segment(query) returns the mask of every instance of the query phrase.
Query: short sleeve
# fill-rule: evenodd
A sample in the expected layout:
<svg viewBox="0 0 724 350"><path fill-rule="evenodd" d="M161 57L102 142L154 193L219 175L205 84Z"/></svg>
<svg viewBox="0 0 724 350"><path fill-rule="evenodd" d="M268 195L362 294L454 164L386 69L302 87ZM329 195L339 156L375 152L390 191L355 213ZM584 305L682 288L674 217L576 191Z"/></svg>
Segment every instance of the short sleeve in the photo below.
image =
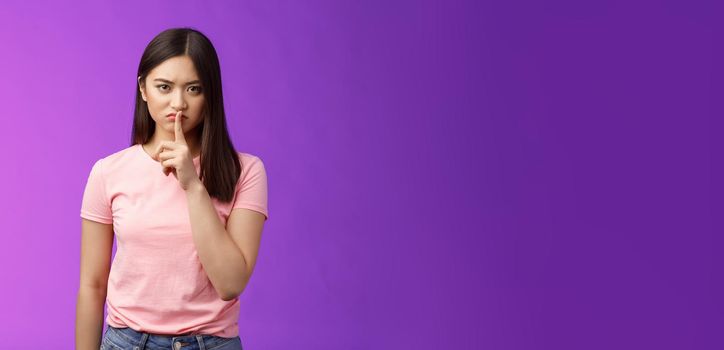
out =
<svg viewBox="0 0 724 350"><path fill-rule="evenodd" d="M254 156L247 158L241 156L241 160L248 160L242 164L242 172L236 186L234 203L231 209L240 208L244 208L254 210L264 214L266 221L268 218L268 212L267 203L268 199L267 188L267 177L265 167L260 158Z"/></svg>
<svg viewBox="0 0 724 350"><path fill-rule="evenodd" d="M110 202L106 195L104 178L102 172L102 159L98 159L93 166L88 177L86 185L84 190L81 207L80 216L86 219L106 224L112 224L113 220Z"/></svg>

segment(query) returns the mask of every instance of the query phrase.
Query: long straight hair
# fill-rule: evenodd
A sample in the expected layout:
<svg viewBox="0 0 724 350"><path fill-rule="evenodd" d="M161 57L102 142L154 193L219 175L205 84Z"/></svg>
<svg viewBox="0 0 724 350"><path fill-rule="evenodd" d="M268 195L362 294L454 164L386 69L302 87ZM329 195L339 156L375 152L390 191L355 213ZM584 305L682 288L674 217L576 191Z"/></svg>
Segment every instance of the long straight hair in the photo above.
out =
<svg viewBox="0 0 724 350"><path fill-rule="evenodd" d="M230 202L233 198L236 183L240 177L242 165L228 133L223 102L220 67L216 51L208 38L196 29L185 27L181 28L172 28L165 30L152 39L145 49L139 63L137 76L143 84L150 71L169 58L185 55L191 58L201 81L205 103L203 121L195 127L200 142L200 172L199 176L210 196L222 202ZM131 146L148 142L154 133L156 125L149 112L147 104L142 98L139 88L135 86L136 96L131 141Z"/></svg>

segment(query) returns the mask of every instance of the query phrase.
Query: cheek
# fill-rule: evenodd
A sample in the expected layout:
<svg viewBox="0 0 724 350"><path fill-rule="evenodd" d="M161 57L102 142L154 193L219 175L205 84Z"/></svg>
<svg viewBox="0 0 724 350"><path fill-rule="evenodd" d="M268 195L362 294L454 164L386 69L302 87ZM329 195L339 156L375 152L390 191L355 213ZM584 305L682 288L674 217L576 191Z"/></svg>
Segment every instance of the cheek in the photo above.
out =
<svg viewBox="0 0 724 350"><path fill-rule="evenodd" d="M192 120L191 120L187 123L191 128L195 128L201 124L201 119L197 117Z"/></svg>
<svg viewBox="0 0 724 350"><path fill-rule="evenodd" d="M164 103L162 99L151 97L153 96L148 96L147 99L147 104L149 111L154 118L155 119L156 119L160 118L163 113L167 110Z"/></svg>
<svg viewBox="0 0 724 350"><path fill-rule="evenodd" d="M196 124L202 122L205 118L207 113L204 107L199 107L194 109L193 114L194 115L193 120L194 124Z"/></svg>

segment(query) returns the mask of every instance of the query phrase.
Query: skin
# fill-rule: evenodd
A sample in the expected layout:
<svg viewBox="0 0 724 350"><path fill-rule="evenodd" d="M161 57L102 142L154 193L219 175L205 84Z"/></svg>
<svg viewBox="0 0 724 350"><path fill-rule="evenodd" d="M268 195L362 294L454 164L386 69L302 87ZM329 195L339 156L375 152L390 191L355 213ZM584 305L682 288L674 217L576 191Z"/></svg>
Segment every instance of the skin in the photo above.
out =
<svg viewBox="0 0 724 350"><path fill-rule="evenodd" d="M175 141L174 120L167 118L169 113L183 112L183 129L186 141L193 159L200 154L200 141L192 131L204 120L205 100L202 87L199 82L191 83L199 79L192 61L188 56L176 56L165 61L150 71L143 82L139 78L139 87L143 100L147 102L148 108L152 118L156 124L155 132L149 141L142 146L148 154L157 154L162 141ZM162 79L170 82L161 81L156 79Z"/></svg>
<svg viewBox="0 0 724 350"><path fill-rule="evenodd" d="M265 219L264 215L256 211L244 208L237 208L231 211L225 226L218 216L210 196L196 173L193 160L200 153L199 142L190 132L203 120L204 96L196 91L195 84L186 85L189 81L197 80L196 73L190 59L184 56L169 59L154 69L146 79L148 90L139 82L143 98L148 104L150 113L156 123L156 130L151 140L143 148L162 164L164 175L173 174L186 194L193 240L202 266L221 299L227 301L237 298L247 286L255 266ZM114 233L113 225L96 222L82 218L80 284L77 298L75 331L76 349L99 349L102 338L104 319L104 305L107 294L107 285L110 271ZM177 119L167 119L166 114L177 111ZM164 78L174 83L153 82L157 78Z"/></svg>
<svg viewBox="0 0 724 350"><path fill-rule="evenodd" d="M187 190L192 186L199 186L203 187L203 184L199 178L192 159L189 146L185 138L183 131L183 114L179 110L174 119L174 130L175 132L174 141L161 141L152 155L154 159L157 159L164 167L163 172L167 177L170 172L176 177L182 189Z"/></svg>

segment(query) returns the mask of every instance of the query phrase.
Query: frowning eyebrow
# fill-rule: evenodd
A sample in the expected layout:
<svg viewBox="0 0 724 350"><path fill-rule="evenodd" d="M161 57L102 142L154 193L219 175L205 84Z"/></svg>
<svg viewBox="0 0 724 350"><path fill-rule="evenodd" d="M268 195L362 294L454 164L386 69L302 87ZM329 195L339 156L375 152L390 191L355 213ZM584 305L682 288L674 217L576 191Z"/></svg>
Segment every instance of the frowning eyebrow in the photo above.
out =
<svg viewBox="0 0 724 350"><path fill-rule="evenodd" d="M155 81L159 81L170 84L174 84L175 83L169 80L160 78L157 78L153 80ZM195 80L187 83L184 85L189 85L193 84L200 83L200 80Z"/></svg>

